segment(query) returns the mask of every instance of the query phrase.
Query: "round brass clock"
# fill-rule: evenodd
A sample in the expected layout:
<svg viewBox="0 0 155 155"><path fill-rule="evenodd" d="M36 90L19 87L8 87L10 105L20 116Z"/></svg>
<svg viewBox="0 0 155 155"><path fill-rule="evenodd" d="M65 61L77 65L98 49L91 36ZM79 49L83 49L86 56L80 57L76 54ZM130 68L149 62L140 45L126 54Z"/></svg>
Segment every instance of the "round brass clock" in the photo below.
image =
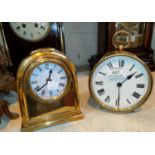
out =
<svg viewBox="0 0 155 155"><path fill-rule="evenodd" d="M121 45L118 51L115 51L101 58L100 60L95 66L93 70L89 81L90 91L95 101L101 105L101 107L111 111L118 112L127 112L132 111L141 105L146 101L150 94L152 89L152 83L153 83L151 74L148 68L138 57L133 54L130 53L123 50L123 45ZM118 33L122 33L129 34L122 31ZM117 43L113 45L117 46Z"/></svg>
<svg viewBox="0 0 155 155"><path fill-rule="evenodd" d="M78 92L78 88L77 79L74 66L67 57L62 54L58 51L52 48L45 48L39 49L34 51L26 58L22 61L19 67L17 75L17 85L21 110L22 118L22 131L32 131L47 126L69 121L76 120L83 118L83 116L80 110L79 105Z"/></svg>

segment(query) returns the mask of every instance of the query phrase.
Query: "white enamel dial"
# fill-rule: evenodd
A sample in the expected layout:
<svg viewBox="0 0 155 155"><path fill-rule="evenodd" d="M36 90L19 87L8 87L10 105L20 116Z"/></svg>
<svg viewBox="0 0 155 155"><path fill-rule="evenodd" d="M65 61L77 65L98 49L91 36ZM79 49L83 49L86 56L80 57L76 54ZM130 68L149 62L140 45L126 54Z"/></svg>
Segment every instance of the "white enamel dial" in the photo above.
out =
<svg viewBox="0 0 155 155"><path fill-rule="evenodd" d="M30 85L31 88L34 93L41 98L44 99L58 98L64 91L67 85L67 74L65 70L59 64L52 62L47 62L40 64L32 70L29 81Z"/></svg>
<svg viewBox="0 0 155 155"><path fill-rule="evenodd" d="M97 65L96 69L93 72L91 78L91 90L98 102L104 106L106 108L111 110L122 111L126 109L128 110L132 107L136 107L144 98L148 97L151 88L150 87L151 76L148 71L141 62L132 57L127 56L123 55L118 55L116 56L112 56L106 59Z"/></svg>
<svg viewBox="0 0 155 155"><path fill-rule="evenodd" d="M11 22L10 25L15 34L19 37L23 39L31 42L35 42L40 41L46 37L49 32L50 28L50 24L47 22Z"/></svg>

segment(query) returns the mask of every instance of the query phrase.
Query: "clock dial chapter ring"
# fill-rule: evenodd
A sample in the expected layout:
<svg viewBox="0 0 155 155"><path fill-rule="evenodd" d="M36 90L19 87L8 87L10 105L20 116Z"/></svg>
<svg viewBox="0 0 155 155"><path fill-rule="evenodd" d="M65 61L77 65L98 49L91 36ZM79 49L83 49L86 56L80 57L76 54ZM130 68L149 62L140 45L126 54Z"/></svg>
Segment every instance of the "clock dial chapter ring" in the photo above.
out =
<svg viewBox="0 0 155 155"><path fill-rule="evenodd" d="M130 53L124 51L120 53L119 51L119 53L115 51L112 55L107 55L101 58L99 62L94 67L90 76L89 83L89 87L90 93L91 95L98 104L104 109L106 109L113 112L122 112L122 113L126 112L130 112L142 105L148 98L150 94L151 93L153 80L152 79L151 73L147 66L138 58L134 55ZM109 94L106 94L105 84L108 81L104 80L103 81L103 88L101 89L101 85L98 85L99 87L94 88L95 78L97 70L99 71L98 67L104 62L112 58L121 57L123 56L129 59L132 59L138 63L142 65L142 69L144 66L145 73L146 71L146 75L148 82L148 86L146 87L146 91L144 95L138 100L131 103L130 104L130 100L126 99L130 106L124 107L119 106L122 104L128 104L124 102L124 99L120 99L124 96L121 96L126 90L127 87L132 87L130 83L131 80L132 82L136 79L138 78L135 78L141 75L137 73L139 72L134 71L134 68L130 73L126 73L125 77L121 77L123 78L118 80L117 79L115 83L111 81L109 87L111 87L111 91L113 91L114 92L112 96L109 95ZM145 86L142 84L138 84L134 86L133 87L133 94L131 94L133 98L139 97L139 94L135 91L134 93L134 89L137 87L135 86L139 87L138 90ZM98 98L99 95L97 96L96 88L100 88L101 91L104 87L104 94L103 96L101 93L101 97L104 96L101 101L101 98ZM110 101L111 103L106 102L110 100L114 99L112 100L114 101ZM113 76L111 80L113 80L115 81L114 79ZM107 74L107 72L104 72L104 74ZM111 104L114 105L116 106L111 106ZM106 76L102 76L105 78L106 78ZM105 94L107 95L105 96L104 97ZM116 99L113 98L117 97L116 98ZM102 71L103 73L103 68ZM114 102L115 99L115 104Z"/></svg>
<svg viewBox="0 0 155 155"><path fill-rule="evenodd" d="M26 76L25 80L30 84L27 86L28 90L32 95L33 93L34 98L39 101L39 100L43 100L46 103L51 103L52 101L56 101L61 99L68 91L70 84L70 75L69 71L67 67L63 62L55 60L56 59L46 58L42 59L40 58L31 64L29 68L26 72ZM50 64L51 66L55 65L57 68L57 69L61 68L63 70L65 77L66 75L65 79L66 83L60 82L60 83L57 82L59 78L60 78L62 82L63 80L64 82L63 77L52 77L52 72L53 74L53 76L58 75L56 69L54 72L53 68L48 70L48 73L46 69L46 73L43 72L42 75L44 74L44 76L42 76L38 77L38 79L42 79L42 82L38 84L38 88L37 89L36 84L33 88L31 82L35 82L35 80L31 80L34 79L35 79L35 72L33 71L38 70L39 73L39 68L40 66L44 66L46 64ZM49 95L46 96L45 94L45 90ZM56 90L58 94L53 96L54 95L51 95L56 93ZM60 87L63 89L58 90L57 89L59 86L59 89ZM32 74L34 74L33 78L32 78ZM54 90L54 93L51 92ZM54 78L55 80L51 79ZM37 83L38 81L36 79ZM43 94L41 94L42 92Z"/></svg>

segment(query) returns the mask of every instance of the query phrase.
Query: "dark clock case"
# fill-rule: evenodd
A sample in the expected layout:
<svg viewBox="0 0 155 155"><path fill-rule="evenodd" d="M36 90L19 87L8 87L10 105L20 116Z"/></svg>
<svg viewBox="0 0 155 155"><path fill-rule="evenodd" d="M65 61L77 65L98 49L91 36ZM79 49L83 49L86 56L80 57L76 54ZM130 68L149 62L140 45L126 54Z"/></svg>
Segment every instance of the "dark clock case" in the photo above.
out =
<svg viewBox="0 0 155 155"><path fill-rule="evenodd" d="M112 43L112 38L115 32L121 29L124 30L128 31L131 33L136 32L138 37L137 37L133 43L136 45L134 46L132 46L126 50L134 54L144 61L150 69L152 71L154 71L155 69L155 64L153 60L153 50L151 47L152 38L154 26L154 23L150 22L100 22L98 24L98 39L97 43L98 49L97 55L94 55L88 60L90 65L90 69L92 69L99 59L106 54L114 50L116 50L115 49ZM141 34L141 38L140 36Z"/></svg>
<svg viewBox="0 0 155 155"><path fill-rule="evenodd" d="M63 24L59 22L50 22L50 31L46 37L42 40L37 42L30 42L22 39L15 34L10 26L11 25L7 22L1 23L3 24L3 28L7 44L9 49L11 59L13 66L9 68L14 74L15 76L20 63L22 59L26 57L32 51L39 48L48 47L52 47L56 49L65 53L64 48L65 50L64 43L63 26Z"/></svg>

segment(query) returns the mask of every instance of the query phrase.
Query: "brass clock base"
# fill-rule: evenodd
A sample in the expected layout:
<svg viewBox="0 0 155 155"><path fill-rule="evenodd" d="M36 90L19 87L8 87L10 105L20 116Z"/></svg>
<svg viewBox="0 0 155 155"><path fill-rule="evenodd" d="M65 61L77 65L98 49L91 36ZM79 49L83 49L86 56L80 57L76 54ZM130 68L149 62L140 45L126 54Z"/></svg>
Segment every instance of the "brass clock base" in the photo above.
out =
<svg viewBox="0 0 155 155"><path fill-rule="evenodd" d="M29 121L29 123L22 125L21 131L24 132L28 132L37 130L42 128L51 126L64 123L68 122L73 121L79 120L84 118L83 114L81 113L80 109L76 109L76 111L74 107L74 110L68 112L63 112L58 115L58 113L55 117L52 115L46 119L44 119L41 121L37 122L37 123L36 125L36 121ZM65 109L69 109L72 107L65 107ZM64 107L63 110L64 111Z"/></svg>

